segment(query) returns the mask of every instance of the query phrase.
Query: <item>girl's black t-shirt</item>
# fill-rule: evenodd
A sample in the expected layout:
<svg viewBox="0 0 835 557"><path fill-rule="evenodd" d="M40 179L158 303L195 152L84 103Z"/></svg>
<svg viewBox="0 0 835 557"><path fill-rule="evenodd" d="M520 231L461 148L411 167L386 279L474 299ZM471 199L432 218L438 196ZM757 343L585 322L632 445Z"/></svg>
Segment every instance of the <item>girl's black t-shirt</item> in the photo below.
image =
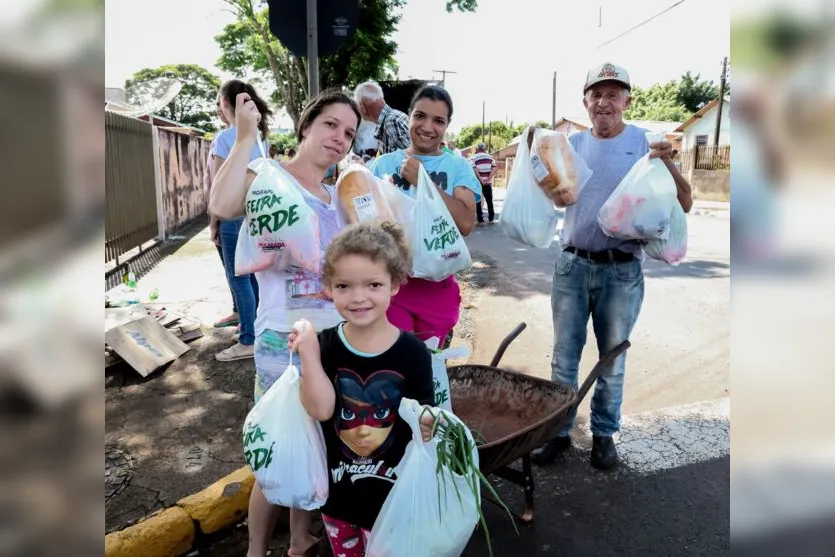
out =
<svg viewBox="0 0 835 557"><path fill-rule="evenodd" d="M319 332L322 364L325 372L334 385L336 396L333 417L322 424L327 450L329 482L329 496L321 511L327 516L367 529L371 528L396 478L395 471L412 436L411 429L397 413L402 397L418 400L421 404L434 405L433 380L430 354L426 346L413 334L403 331L396 342L385 352L378 354L363 354L349 346L340 325Z"/></svg>

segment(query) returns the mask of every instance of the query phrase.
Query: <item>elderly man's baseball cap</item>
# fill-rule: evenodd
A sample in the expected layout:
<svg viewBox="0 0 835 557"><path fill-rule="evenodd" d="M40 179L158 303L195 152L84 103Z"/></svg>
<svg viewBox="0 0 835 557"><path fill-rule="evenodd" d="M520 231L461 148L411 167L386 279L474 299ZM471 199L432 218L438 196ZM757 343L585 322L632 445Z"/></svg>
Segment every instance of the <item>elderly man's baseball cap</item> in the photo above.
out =
<svg viewBox="0 0 835 557"><path fill-rule="evenodd" d="M605 81L615 81L621 83L627 88L631 90L631 83L628 73L623 68L607 62L590 70L587 75L586 83L583 90L584 94L589 88L598 83Z"/></svg>

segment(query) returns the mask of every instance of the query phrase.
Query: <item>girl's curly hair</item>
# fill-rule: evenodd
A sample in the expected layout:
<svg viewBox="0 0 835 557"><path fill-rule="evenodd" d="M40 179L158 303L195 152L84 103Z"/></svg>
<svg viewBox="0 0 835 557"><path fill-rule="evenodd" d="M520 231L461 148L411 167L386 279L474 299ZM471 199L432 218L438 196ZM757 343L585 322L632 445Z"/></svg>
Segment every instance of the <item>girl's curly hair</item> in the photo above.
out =
<svg viewBox="0 0 835 557"><path fill-rule="evenodd" d="M411 269L410 251L406 243L405 232L400 226L392 222L374 223L367 222L347 226L332 239L326 251L323 272L326 281L329 285L335 273L335 264L342 258L349 255L358 255L367 257L375 262L384 262L392 281L392 285L401 285L406 279Z"/></svg>

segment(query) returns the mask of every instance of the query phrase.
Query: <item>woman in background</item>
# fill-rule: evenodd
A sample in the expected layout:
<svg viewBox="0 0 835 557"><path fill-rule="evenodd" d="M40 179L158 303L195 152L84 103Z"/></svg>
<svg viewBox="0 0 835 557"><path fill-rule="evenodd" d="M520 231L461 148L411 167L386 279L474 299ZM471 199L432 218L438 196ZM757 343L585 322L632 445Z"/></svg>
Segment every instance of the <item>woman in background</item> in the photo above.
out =
<svg viewBox="0 0 835 557"><path fill-rule="evenodd" d="M230 295L232 298L232 313L216 321L213 326L217 328L234 326L238 326L239 321L235 299L232 289L232 285L225 271L226 269L219 233L219 221L212 215L210 215L210 236L211 240L215 245L221 261L230 291ZM217 170L215 166L213 153L217 139L217 134L213 139L210 145L207 163L207 171L204 177L204 187L205 197L208 201L210 195L212 182ZM229 126L229 122L225 115L221 109L221 98L219 94L216 103L216 111L224 129Z"/></svg>
<svg viewBox="0 0 835 557"><path fill-rule="evenodd" d="M232 361L254 357L255 331L255 322L259 293L256 277L252 274L240 276L235 276L235 254L239 232L244 220L243 216L219 221L219 234L227 278L231 287L239 319L239 337L237 343L215 355L217 361ZM220 90L221 111L228 122L235 123L235 107L236 97L243 92L249 95L260 116L257 133L253 132L253 142L248 154L249 162L262 157L262 153L267 151L265 144L269 131L269 117L273 114L266 102L260 97L252 86L239 80L230 80L223 84ZM224 163L236 142L237 129L233 126L224 130L217 136L212 154L215 168L220 175ZM217 179L217 175L213 183L213 189Z"/></svg>

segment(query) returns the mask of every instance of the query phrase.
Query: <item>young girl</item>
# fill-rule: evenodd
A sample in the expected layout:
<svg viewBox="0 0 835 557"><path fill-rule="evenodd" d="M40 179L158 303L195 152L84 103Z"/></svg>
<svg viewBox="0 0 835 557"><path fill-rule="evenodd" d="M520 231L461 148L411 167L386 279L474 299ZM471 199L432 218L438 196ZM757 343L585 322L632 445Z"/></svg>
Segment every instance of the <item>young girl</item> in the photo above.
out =
<svg viewBox="0 0 835 557"><path fill-rule="evenodd" d="M344 322L318 334L307 324L294 329L290 336L290 346L301 356L301 399L310 416L322 422L327 452L330 483L329 497L321 513L334 555L348 557L363 557L369 532L396 478L395 471L412 436L409 426L399 417L398 408L403 397L414 399L425 405L433 405L433 384L430 355L423 343L411 333L401 331L388 320L386 313L392 298L407 275L410 260L401 229L395 225L362 223L348 227L333 239L326 253L324 273L326 286ZM422 420L421 427L424 440L428 440L433 419L427 415Z"/></svg>
<svg viewBox="0 0 835 557"><path fill-rule="evenodd" d="M442 150L441 143L449 125L453 110L451 98L446 90L434 85L427 85L416 92L409 110L409 128L411 143L407 149L395 151L380 157L371 164L370 169L376 176L389 179L409 195L414 196L418 187L419 164L423 165L429 176L435 184L461 234L465 236L469 235L475 224L476 203L481 197L481 187L469 162L462 157ZM459 287L453 275L439 282L410 278L393 300L388 315L391 322L401 329L414 332L422 340L437 336L442 344L459 319L461 298Z"/></svg>
<svg viewBox="0 0 835 557"><path fill-rule="evenodd" d="M336 190L322 184L326 171L349 153L360 118L358 110L351 98L338 91L325 91L308 101L300 117L297 130L298 150L291 160L281 163L281 171L286 172L318 219L320 242L323 251L342 226L338 216ZM310 319L317 331L335 325L342 320L332 302L325 294L321 275L307 272L294 272L269 268L256 273L260 289L260 301L255 322L255 401L280 377L291 359L287 343L293 323L303 317ZM236 141L214 181L210 201L210 212L221 218L232 218L244 214L245 195L257 175L248 167L262 115L248 93L236 97L235 121L237 129ZM248 557L265 557L270 537L278 517L279 507L270 505L256 483L251 495L248 518L249 542ZM311 513L298 509L290 509L291 546L287 557L299 557L316 554L318 542L310 533Z"/></svg>

